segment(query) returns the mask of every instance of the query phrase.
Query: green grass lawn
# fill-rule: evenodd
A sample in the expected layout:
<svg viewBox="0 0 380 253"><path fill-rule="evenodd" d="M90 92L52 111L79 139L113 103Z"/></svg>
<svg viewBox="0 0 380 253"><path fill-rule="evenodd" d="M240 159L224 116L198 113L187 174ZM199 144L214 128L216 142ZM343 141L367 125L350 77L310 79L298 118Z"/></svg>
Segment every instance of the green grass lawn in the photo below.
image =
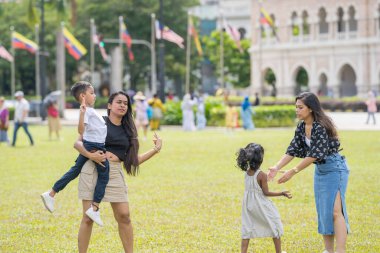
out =
<svg viewBox="0 0 380 253"><path fill-rule="evenodd" d="M136 177L127 177L131 212L134 229L135 252L240 252L241 201L243 192L243 172L235 168L235 152L250 141L262 144L265 149L264 169L275 163L282 156L293 134L293 129L261 129L251 132L237 131L233 133L227 133L222 129L188 133L173 129L159 132L165 143L160 154L141 166L140 174ZM0 145L0 204L0 252L77 252L77 235L82 213L81 201L77 199L77 179L56 197L56 211L52 214L45 210L39 195L50 188L55 181L73 164L78 153L72 148L76 135L76 127L64 127L62 134L64 141L47 141L47 126L31 126L30 129L35 139L36 146L30 147L24 132L20 130L16 149ZM347 252L380 253L380 202L379 171L380 132L371 131L341 131L340 135L344 154L347 158L351 170L347 194L347 203L352 233L348 236ZM279 210L284 224L283 249L289 253L300 252L313 252L320 253L323 249L322 238L317 232L316 214L313 193L313 167L309 167L284 185L270 184L270 190L290 190L293 194L293 199L289 200L283 197L272 198ZM94 225L89 252L123 252L118 235L117 227L109 204L105 202L102 206L102 218L105 224L103 228ZM273 244L271 239L264 238L251 241L249 252L274 252ZM151 141L141 142L140 152L144 152L153 146Z"/></svg>

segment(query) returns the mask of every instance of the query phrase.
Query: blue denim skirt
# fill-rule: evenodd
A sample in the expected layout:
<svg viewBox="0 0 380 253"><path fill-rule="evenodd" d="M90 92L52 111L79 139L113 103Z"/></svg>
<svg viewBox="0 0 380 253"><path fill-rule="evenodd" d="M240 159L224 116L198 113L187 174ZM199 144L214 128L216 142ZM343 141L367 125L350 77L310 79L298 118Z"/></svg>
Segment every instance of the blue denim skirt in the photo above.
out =
<svg viewBox="0 0 380 253"><path fill-rule="evenodd" d="M318 218L318 233L325 235L334 235L333 210L336 197L339 190L341 198L343 213L346 223L347 233L351 232L350 231L347 214L345 196L348 182L349 170L345 158L338 153L335 153L330 155L326 158L324 163L315 165L314 186L315 200Z"/></svg>

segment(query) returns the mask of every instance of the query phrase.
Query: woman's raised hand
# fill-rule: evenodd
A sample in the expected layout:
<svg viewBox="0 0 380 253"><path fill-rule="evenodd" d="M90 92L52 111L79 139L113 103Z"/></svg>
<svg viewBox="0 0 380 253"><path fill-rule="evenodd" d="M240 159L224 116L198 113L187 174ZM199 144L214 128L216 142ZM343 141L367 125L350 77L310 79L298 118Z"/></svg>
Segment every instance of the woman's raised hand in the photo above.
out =
<svg viewBox="0 0 380 253"><path fill-rule="evenodd" d="M155 146L155 150L157 150L159 152L161 150L162 146L162 139L158 136L156 132L154 132L154 136L153 141Z"/></svg>

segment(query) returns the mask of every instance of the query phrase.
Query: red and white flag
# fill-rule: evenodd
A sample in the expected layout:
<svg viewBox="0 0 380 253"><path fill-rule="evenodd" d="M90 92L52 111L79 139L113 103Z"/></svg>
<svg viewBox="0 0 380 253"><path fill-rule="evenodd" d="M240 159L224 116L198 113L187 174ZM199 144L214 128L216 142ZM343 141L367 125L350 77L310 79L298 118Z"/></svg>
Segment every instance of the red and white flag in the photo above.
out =
<svg viewBox="0 0 380 253"><path fill-rule="evenodd" d="M156 26L156 37L157 39L161 39L161 35L162 35L162 39L172 42L176 44L181 48L184 48L183 42L184 44L184 39L179 35L173 31L168 27L167 26L163 26L157 19L155 24Z"/></svg>
<svg viewBox="0 0 380 253"><path fill-rule="evenodd" d="M2 46L0 46L0 57L5 59L10 62L13 62L14 60L13 56Z"/></svg>
<svg viewBox="0 0 380 253"><path fill-rule="evenodd" d="M240 52L241 53L243 53L243 49L242 49L240 41L241 37L241 35L237 28L234 27L227 23L227 21L225 18L223 19L224 27L227 31L227 32L232 39L234 40L236 45Z"/></svg>

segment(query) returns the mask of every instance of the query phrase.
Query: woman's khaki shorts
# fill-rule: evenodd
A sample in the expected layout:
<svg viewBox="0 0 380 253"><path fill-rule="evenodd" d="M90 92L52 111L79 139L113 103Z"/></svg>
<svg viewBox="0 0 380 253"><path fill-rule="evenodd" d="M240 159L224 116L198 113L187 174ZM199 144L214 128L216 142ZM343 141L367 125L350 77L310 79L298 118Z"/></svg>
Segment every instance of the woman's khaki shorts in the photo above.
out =
<svg viewBox="0 0 380 253"><path fill-rule="evenodd" d="M124 175L122 168L122 164L119 162L109 162L110 168L109 182L106 187L104 199L103 197L102 202L128 202L128 196L127 192L128 188L125 182ZM79 179L78 186L78 198L84 200L93 200L94 190L97 182L98 174L94 162L89 159L82 168Z"/></svg>

